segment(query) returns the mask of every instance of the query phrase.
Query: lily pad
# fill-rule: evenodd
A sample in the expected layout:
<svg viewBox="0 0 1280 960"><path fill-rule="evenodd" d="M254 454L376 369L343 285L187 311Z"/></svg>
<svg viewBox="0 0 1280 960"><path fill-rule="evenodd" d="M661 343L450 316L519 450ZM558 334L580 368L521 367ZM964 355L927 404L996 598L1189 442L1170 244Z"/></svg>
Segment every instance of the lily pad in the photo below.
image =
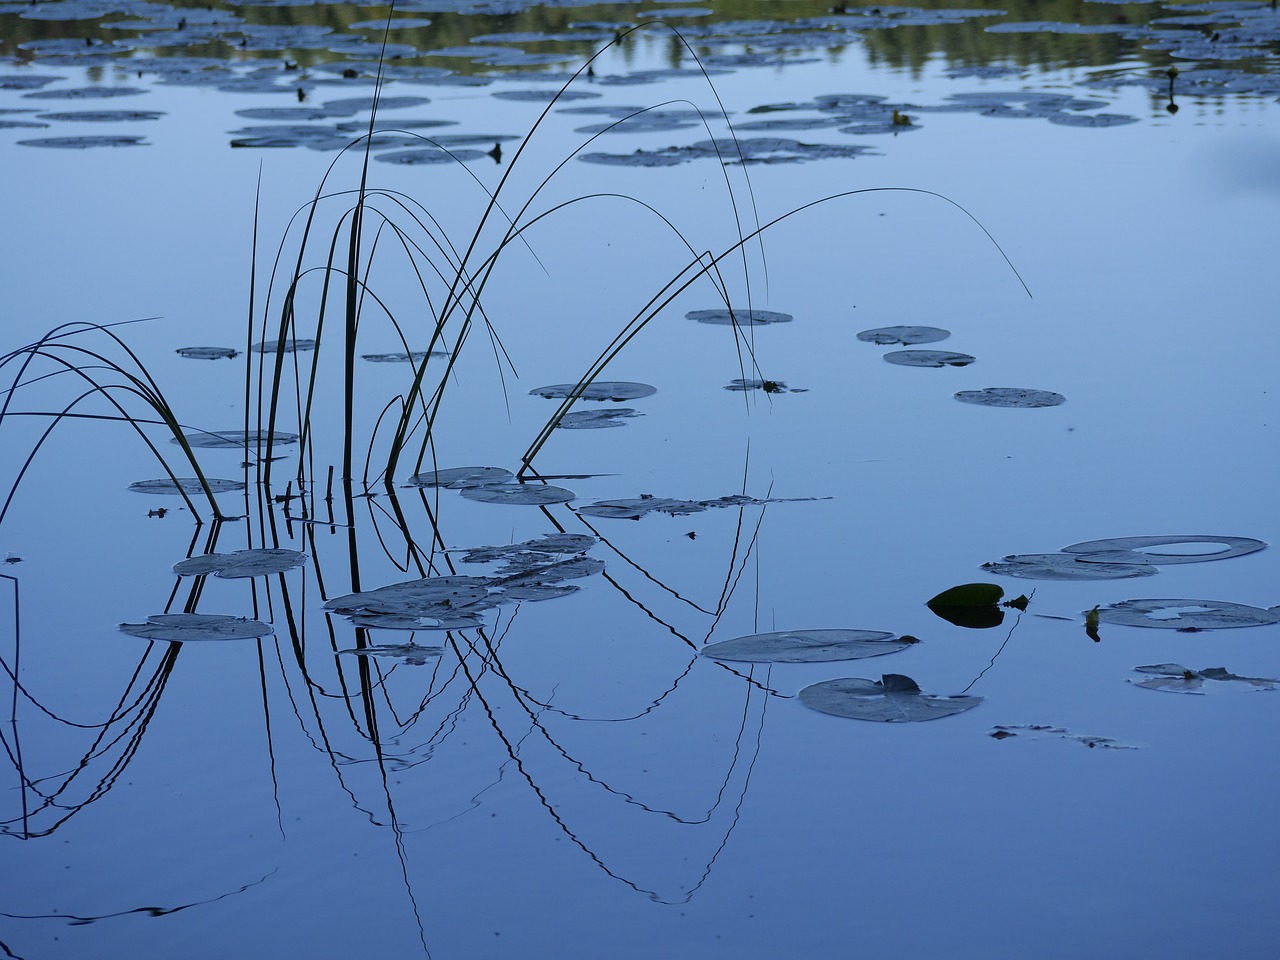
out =
<svg viewBox="0 0 1280 960"><path fill-rule="evenodd" d="M168 478L132 482L127 489L133 492L150 494L179 495L184 493L198 495L203 494L204 489L199 478L180 478L176 480ZM208 487L213 493L240 491L245 489L244 482L234 480L207 478Z"/></svg>
<svg viewBox="0 0 1280 960"><path fill-rule="evenodd" d="M926 602L930 606L964 606L971 607L992 606L999 602L1004 594L1003 588L995 584L981 583L970 583L956 586L940 593Z"/></svg>
<svg viewBox="0 0 1280 960"><path fill-rule="evenodd" d="M1171 535L1112 538L1079 542L1063 548L1064 553L1080 555L1082 559L1096 559L1111 562L1147 562L1161 565L1199 562L1241 556L1261 550L1268 545L1263 541L1245 537L1201 535ZM1146 548L1184 544L1201 544L1216 545L1219 549L1188 548L1183 550L1159 552Z"/></svg>
<svg viewBox="0 0 1280 960"><path fill-rule="evenodd" d="M609 381L597 381L584 386L578 399L597 401L613 401L617 402L642 398L656 393L656 388L645 383ZM559 399L571 397L578 388L578 384L554 384L529 390L529 394L551 399Z"/></svg>
<svg viewBox="0 0 1280 960"><path fill-rule="evenodd" d="M44 113L39 115L41 119L48 120L70 122L135 122L156 120L165 114L160 111L118 111L97 110L93 111L71 111Z"/></svg>
<svg viewBox="0 0 1280 960"><path fill-rule="evenodd" d="M656 512L679 516L701 512L708 509L814 499L810 498L775 498L759 499L743 495L733 495L707 500L687 500L643 495L638 498L602 500L575 509L580 514L609 518L638 520L647 514Z"/></svg>
<svg viewBox="0 0 1280 960"><path fill-rule="evenodd" d="M702 323L718 325L753 326L790 322L794 319L792 315L785 313L760 309L738 309L734 310L724 309L695 310L686 314L687 319Z"/></svg>
<svg viewBox="0 0 1280 960"><path fill-rule="evenodd" d="M1072 581L1084 581L1118 579L1155 575L1159 570L1153 563L1137 562L1131 563L1094 561L1082 556L1065 553L1014 555L1004 557L1002 561L982 564L982 569L994 574L1032 579Z"/></svg>
<svg viewBox="0 0 1280 960"><path fill-rule="evenodd" d="M1262 690L1275 690L1280 684L1280 679L1245 677L1234 674L1221 667L1204 668L1200 670L1193 670L1176 663L1167 663L1134 667L1135 672L1155 675L1151 679L1128 681L1139 687L1167 692L1190 694L1203 694L1204 681L1237 682Z"/></svg>
<svg viewBox="0 0 1280 960"><path fill-rule="evenodd" d="M1001 387L990 387L979 390L960 391L954 394L956 399L966 403L995 407L1005 407L1038 408L1055 406L1064 403L1066 399L1063 395L1050 391L1027 388Z"/></svg>
<svg viewBox="0 0 1280 960"><path fill-rule="evenodd" d="M85 149L99 147L123 147L144 145L142 136L108 135L98 136L77 136L44 138L16 141L21 145L60 149Z"/></svg>
<svg viewBox="0 0 1280 960"><path fill-rule="evenodd" d="M975 357L966 354L949 351L919 350L904 350L887 353L883 356L884 360L894 364L907 366L939 368L945 366L961 367L975 362Z"/></svg>
<svg viewBox="0 0 1280 960"><path fill-rule="evenodd" d="M462 489L462 495L469 499L490 503L525 505L548 505L570 502L576 495L567 489L552 485L533 483L511 484L471 486Z"/></svg>
<svg viewBox="0 0 1280 960"><path fill-rule="evenodd" d="M1033 740L1043 735L1074 741L1092 749L1139 749L1135 745L1122 743L1111 738L1102 736L1075 734L1065 728L1043 724L1023 724L1019 725L996 725L988 736L998 740L1023 735Z"/></svg>
<svg viewBox="0 0 1280 960"><path fill-rule="evenodd" d="M290 353L315 350L317 343L314 339L287 339L282 343L277 340L266 341L253 344L251 348L255 353L272 354L279 352Z"/></svg>
<svg viewBox="0 0 1280 960"><path fill-rule="evenodd" d="M1184 599L1139 599L1119 602L1098 608L1097 614L1100 621L1114 624L1194 631L1208 629L1236 628L1280 623L1280 608L1267 609L1227 601Z"/></svg>
<svg viewBox="0 0 1280 960"><path fill-rule="evenodd" d="M730 639L707 645L701 652L703 656L723 660L753 662L801 663L859 659L896 653L906 649L918 641L913 638L896 638L891 632L836 628L769 632Z"/></svg>
<svg viewBox="0 0 1280 960"><path fill-rule="evenodd" d="M822 713L853 719L884 722L920 722L954 715L971 709L983 701L983 697L971 695L941 696L924 694L912 678L888 673L879 682L861 678L843 678L824 681L806 687L799 692L799 699L803 704Z"/></svg>
<svg viewBox="0 0 1280 960"><path fill-rule="evenodd" d="M282 548L257 548L237 551L225 554L215 553L195 556L179 562L173 566L173 572L181 576L213 574L221 578L249 578L286 572L302 565L307 556L299 551Z"/></svg>
<svg viewBox="0 0 1280 960"><path fill-rule="evenodd" d="M382 363L419 363L428 356L439 357L449 357L448 351L434 350L433 351L393 352L374 354L363 354L362 359L369 362Z"/></svg>
<svg viewBox="0 0 1280 960"><path fill-rule="evenodd" d="M558 533L507 545L467 548L461 562L489 562L497 560L510 560L526 556L542 557L541 563L551 558L568 554L582 553L598 543L598 538L587 534L576 534Z"/></svg>
<svg viewBox="0 0 1280 960"><path fill-rule="evenodd" d="M121 623L117 627L123 632L132 636L155 641L183 642L194 641L214 641L257 638L273 635L273 628L268 624L255 620L227 615L195 614L152 614L144 624Z"/></svg>
<svg viewBox="0 0 1280 960"><path fill-rule="evenodd" d="M483 608L489 596L489 579L481 577L461 576L442 576L399 582L365 591L333 598L324 604L325 609L348 615L382 614L409 617L438 619Z"/></svg>
<svg viewBox="0 0 1280 960"><path fill-rule="evenodd" d="M268 431L251 430L247 433L242 430L227 430L223 431L202 431L184 435L188 445L199 448L244 448L252 444L265 443L268 437ZM299 435L283 431L276 431L272 436L275 444L287 444L296 443L299 439ZM171 438L171 443L178 443L177 438Z"/></svg>
<svg viewBox="0 0 1280 960"><path fill-rule="evenodd" d="M623 427L622 419L644 416L640 412L632 408L622 408L587 410L576 410L568 413L555 425L561 429L590 429Z"/></svg>
<svg viewBox="0 0 1280 960"><path fill-rule="evenodd" d="M200 346L179 348L176 352L183 358L212 360L225 358L230 359L239 355L239 351L229 347Z"/></svg>
<svg viewBox="0 0 1280 960"><path fill-rule="evenodd" d="M514 474L507 469L495 467L473 466L446 469L421 473L410 477L408 483L415 486L434 487L444 487L450 489L462 489L493 484L501 484L514 479Z"/></svg>
<svg viewBox="0 0 1280 960"><path fill-rule="evenodd" d="M881 345L901 344L908 345L935 342L947 339L951 332L940 328L925 326L891 326L860 331L856 339Z"/></svg>
<svg viewBox="0 0 1280 960"><path fill-rule="evenodd" d="M339 650L338 653L365 657L383 657L397 659L408 665L421 666L432 660L437 659L443 654L443 647L406 643L402 644L369 646Z"/></svg>

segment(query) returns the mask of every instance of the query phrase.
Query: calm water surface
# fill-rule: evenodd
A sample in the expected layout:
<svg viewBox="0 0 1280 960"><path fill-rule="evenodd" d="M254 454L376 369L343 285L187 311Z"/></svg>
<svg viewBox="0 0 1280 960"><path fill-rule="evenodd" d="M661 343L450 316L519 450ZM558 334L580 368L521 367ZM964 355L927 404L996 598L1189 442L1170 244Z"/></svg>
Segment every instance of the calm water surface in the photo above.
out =
<svg viewBox="0 0 1280 960"><path fill-rule="evenodd" d="M1100 644L1085 637L1082 610L1134 597L1183 597L1278 605L1276 552L1165 567L1153 578L1076 583L992 577L981 563L1100 537L1201 533L1276 540L1275 225L1280 214L1280 138L1274 94L1168 98L1139 87L1082 87L1109 66L1160 77L1168 62L1130 48L1056 48L1007 77L948 76L965 61L939 38L958 27L934 27L919 56L890 56L883 40L714 77L716 92L736 122L754 107L847 92L936 107L956 93L1027 90L1097 98L1137 122L1099 129L962 112L906 111L921 130L856 138L826 129L766 134L875 148L853 159L724 168L711 159L654 169L569 162L538 195L533 210L599 193L542 221L504 254L483 301L511 367L478 328L460 355L434 435L438 464L516 467L555 406L527 391L577 379L618 330L690 258L684 243L634 199L662 210L696 252L725 250L737 239L726 176L746 230L818 198L873 187L911 187L948 197L982 222L1018 271L958 207L918 192L877 192L828 201L780 223L723 272L735 301L794 314L794 322L743 331L685 320L684 312L722 305L705 279L678 296L602 375L656 386L621 429L554 432L535 463L586 502L623 496L798 498L631 522L381 487L345 506L338 482L332 525L290 523L302 506L226 493L216 541L176 499L125 490L165 471L126 424L64 420L35 459L0 527L5 663L22 684L6 701L2 949L16 957L585 957L950 956L992 958L1272 956L1277 935L1277 693L1216 689L1201 697L1151 692L1125 682L1138 664L1220 665L1246 677L1280 677L1279 626L1185 633L1103 624ZM146 133L147 147L54 151L16 143L68 130L0 129L6 185L4 350L17 349L60 323L154 320L118 328L187 426L234 430L245 417L244 361L181 359L180 346L245 345L258 179L258 312L289 216L313 197L333 152L229 149L240 109L285 104L286 97L160 85L128 76L146 95L48 107L165 110L160 121L88 131ZM412 634L445 650L422 666L334 653L361 643L404 643L406 631L360 630L322 608L326 598L420 576L410 549L516 543L557 529L605 538L589 552L607 565L563 599L498 607L480 629ZM978 709L926 724L868 724L811 712L793 698L807 683L906 673L929 692L982 694ZM729 665L696 656L703 643L761 631L818 627L875 628L924 640L890 659L813 664ZM370 165L370 184L409 194L464 239L515 152L466 167ZM456 120L452 133L527 134L542 105L494 98L493 91L556 87L508 74L484 88L390 84L385 93L432 98L396 116ZM270 621L275 637L219 643L147 643L115 628L183 607ZM169 568L187 555L268 543L306 552L304 568L261 580L177 580ZM1033 597L1028 612L985 631L952 626L924 606L941 589L981 579ZM960 369L891 366L857 331L896 324L936 325L977 362ZM599 117L551 112L503 191L512 216ZM312 508L323 518L326 468L341 461L340 359L322 350ZM370 281L411 331L427 313L415 278L384 236ZM360 364L356 467L382 407L408 386L407 366ZM604 96L565 104L717 103L703 79L583 88ZM994 409L955 402L952 393L994 385L1057 390L1068 402L1049 409ZM2 423L6 490L48 421L13 416ZM596 62L598 76L667 65L667 43L643 40ZM17 391L15 410L60 410L84 389L62 376ZM603 136L590 149L653 150L707 138L699 129ZM750 347L763 375L805 392L730 393ZM36 64L0 68L66 77L57 86L120 82L108 71ZM404 349L370 309L357 352ZM1096 747L1048 731L995 740L994 727L1028 723L1111 740ZM243 477L238 451L199 451L211 476ZM337 189L359 184L360 158L344 158L330 177ZM319 277L299 300L300 337L314 324ZM270 493L298 474L297 448L285 448ZM492 573L436 551L437 572ZM321 207L324 243L349 201ZM20 91L0 89L0 108L30 110Z"/></svg>

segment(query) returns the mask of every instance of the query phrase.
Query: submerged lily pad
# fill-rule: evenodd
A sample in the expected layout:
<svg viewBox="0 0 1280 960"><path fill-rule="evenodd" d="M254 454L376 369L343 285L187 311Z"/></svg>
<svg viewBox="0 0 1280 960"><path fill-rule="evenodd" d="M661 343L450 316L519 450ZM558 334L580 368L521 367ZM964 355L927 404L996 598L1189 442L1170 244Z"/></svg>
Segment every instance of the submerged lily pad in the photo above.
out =
<svg viewBox="0 0 1280 960"><path fill-rule="evenodd" d="M1280 608L1267 609L1227 601L1184 599L1141 599L1120 602L1097 608L1097 616L1100 621L1114 624L1194 631L1208 629L1236 628L1280 623Z"/></svg>
<svg viewBox="0 0 1280 960"><path fill-rule="evenodd" d="M184 358L213 360L225 358L230 359L239 355L239 351L229 347L198 346L200 347L186 347L177 349L177 353Z"/></svg>
<svg viewBox="0 0 1280 960"><path fill-rule="evenodd" d="M1135 672L1156 675L1149 680L1130 680L1135 686L1166 692L1190 694L1203 694L1204 681L1237 682L1262 690L1275 690L1280 684L1279 679L1246 677L1234 674L1221 667L1204 668L1200 670L1193 670L1175 663L1135 666Z"/></svg>
<svg viewBox="0 0 1280 960"><path fill-rule="evenodd" d="M611 381L597 381L584 386L578 399L596 401L613 401L617 402L642 398L656 393L656 388L645 383ZM571 397L578 389L578 384L554 384L529 390L529 394L551 399L559 399Z"/></svg>
<svg viewBox="0 0 1280 960"><path fill-rule="evenodd" d="M523 505L548 505L570 502L576 495L567 489L552 485L534 483L470 486L462 489L462 495L469 499L491 503Z"/></svg>
<svg viewBox="0 0 1280 960"><path fill-rule="evenodd" d="M150 640L175 642L210 641L259 638L273 634L273 627L260 621L227 615L193 614L151 614L145 624L122 623L117 626L121 631L132 636Z"/></svg>
<svg viewBox="0 0 1280 960"><path fill-rule="evenodd" d="M1080 555L1082 559L1093 559L1120 563L1145 562L1162 565L1200 562L1241 556L1261 550L1268 545L1264 541L1245 537L1202 535L1171 535L1113 538L1085 541L1063 547L1063 553ZM1190 549L1179 552L1158 552L1146 548L1182 544L1205 544L1218 545L1220 549L1197 550Z"/></svg>
<svg viewBox="0 0 1280 960"><path fill-rule="evenodd" d="M897 638L890 632L856 629L836 628L769 632L730 639L707 645L701 652L703 656L724 660L750 662L799 663L848 660L892 654L906 649L918 641L913 638Z"/></svg>
<svg viewBox="0 0 1280 960"><path fill-rule="evenodd" d="M961 367L975 362L975 358L970 355L949 351L919 350L903 350L888 353L883 356L884 360L891 363L908 366L939 368L945 366Z"/></svg>
<svg viewBox="0 0 1280 960"><path fill-rule="evenodd" d="M173 572L181 576L213 574L221 578L250 578L286 572L302 565L307 556L299 551L282 548L256 548L236 551L224 554L216 553L195 556L179 562L173 566Z"/></svg>
<svg viewBox="0 0 1280 960"><path fill-rule="evenodd" d="M505 483L515 478L511 471L496 467L474 466L445 469L421 473L410 477L408 483L415 486L434 487L444 487L450 489L463 489L479 486Z"/></svg>
<svg viewBox="0 0 1280 960"><path fill-rule="evenodd" d="M243 448L252 444L267 443L268 431L250 430L247 434L242 430L227 430L225 431L202 431L185 435L184 438L189 446L200 448ZM299 439L299 435L283 431L277 431L271 436L275 444L295 444ZM176 443L180 442L173 437L170 442Z"/></svg>
<svg viewBox="0 0 1280 960"><path fill-rule="evenodd" d="M1063 395L1050 391L1027 388L999 387L990 387L978 390L959 391L953 395L956 399L966 403L995 407L1003 407L1038 408L1055 406L1064 403L1066 399Z"/></svg>
<svg viewBox="0 0 1280 960"><path fill-rule="evenodd" d="M1032 579L1076 581L1119 579L1155 575L1159 570L1151 563L1099 562L1080 556L1064 553L1013 555L1004 557L1002 561L982 564L982 569L995 574Z"/></svg>
<svg viewBox="0 0 1280 960"><path fill-rule="evenodd" d="M620 407L620 408L572 411L564 415L556 425L558 429L592 429L621 427L625 425L620 420L644 415L633 408Z"/></svg>
<svg viewBox="0 0 1280 960"><path fill-rule="evenodd" d="M884 722L919 722L950 716L969 710L982 702L983 697L971 695L941 696L924 694L914 680L903 675L887 674L879 682L861 678L845 678L823 681L804 688L799 693L800 701L812 709L831 715L853 719Z"/></svg>
<svg viewBox="0 0 1280 960"><path fill-rule="evenodd" d="M940 328L925 326L903 326L899 325L865 330L857 333L857 339L881 345L903 344L908 345L935 342L947 339L951 332Z"/></svg>
<svg viewBox="0 0 1280 960"><path fill-rule="evenodd" d="M177 495L184 493L198 495L203 494L204 488L199 478L180 478L176 480L169 478L132 482L127 489L133 492L152 494ZM239 491L246 489L243 481L209 478L206 481L212 493Z"/></svg>
<svg viewBox="0 0 1280 960"><path fill-rule="evenodd" d="M694 310L686 314L687 319L706 324L744 326L758 326L779 323L791 322L794 318L791 314L760 309L739 309L733 310L725 309Z"/></svg>

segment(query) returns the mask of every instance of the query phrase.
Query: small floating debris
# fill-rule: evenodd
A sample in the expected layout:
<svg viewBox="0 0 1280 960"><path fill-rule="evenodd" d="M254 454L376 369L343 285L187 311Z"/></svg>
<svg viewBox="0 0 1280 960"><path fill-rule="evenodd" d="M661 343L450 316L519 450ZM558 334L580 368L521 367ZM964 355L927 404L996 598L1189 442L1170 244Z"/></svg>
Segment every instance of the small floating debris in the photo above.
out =
<svg viewBox="0 0 1280 960"><path fill-rule="evenodd" d="M258 638L272 635L274 631L270 625L259 621L227 615L199 614L159 614L149 616L145 624L122 623L117 626L119 630L129 635L155 641L181 642L200 641L215 641Z"/></svg>
<svg viewBox="0 0 1280 960"><path fill-rule="evenodd" d="M620 407L611 409L577 410L566 413L555 426L559 429L591 429L624 427L623 419L643 416L643 414L633 408Z"/></svg>
<svg viewBox="0 0 1280 960"><path fill-rule="evenodd" d="M1202 630L1248 627L1280 623L1280 606L1267 609L1228 601L1185 599L1141 599L1124 601L1096 608L1098 619L1105 623L1196 632Z"/></svg>
<svg viewBox="0 0 1280 960"><path fill-rule="evenodd" d="M714 659L749 662L801 663L849 660L892 654L907 649L919 641L913 637L897 637L890 632L842 628L825 628L808 630L779 631L750 635L709 644L702 649L701 654Z"/></svg>
<svg viewBox="0 0 1280 960"><path fill-rule="evenodd" d="M210 346L182 347L175 351L184 358L209 360L224 359L232 359L240 354L235 348Z"/></svg>
<svg viewBox="0 0 1280 960"><path fill-rule="evenodd" d="M968 365L976 361L973 356L961 353L949 351L921 350L903 350L888 353L883 356L884 360L893 364L916 367L927 367L938 368L946 366L960 367Z"/></svg>
<svg viewBox="0 0 1280 960"><path fill-rule="evenodd" d="M1012 408L1041 408L1059 405L1065 402L1066 397L1056 392L1027 388L1001 387L991 387L978 390L959 391L953 395L956 399L966 403L993 407Z"/></svg>
<svg viewBox="0 0 1280 960"><path fill-rule="evenodd" d="M233 579L250 578L287 572L303 565L307 556L299 551L283 548L256 548L236 551L229 553L214 553L195 556L176 563L171 570L180 576L206 575L212 574L220 578Z"/></svg>
<svg viewBox="0 0 1280 960"><path fill-rule="evenodd" d="M901 344L908 345L935 342L947 339L951 332L940 328L925 326L890 326L861 331L857 335L857 340L883 345Z"/></svg>
<svg viewBox="0 0 1280 960"><path fill-rule="evenodd" d="M879 722L923 722L957 714L978 706L985 698L972 695L939 696L923 693L913 678L896 674L885 674L879 682L861 678L843 678L824 681L806 687L799 692L799 700L811 709L838 717Z"/></svg>
<svg viewBox="0 0 1280 960"><path fill-rule="evenodd" d="M200 478L181 478L175 479L164 478L130 483L127 490L138 493L164 495L200 495L204 493L204 487ZM226 479L208 478L205 482L213 493L244 491L245 482Z"/></svg>
<svg viewBox="0 0 1280 960"><path fill-rule="evenodd" d="M730 391L745 392L760 390L769 394L808 392L807 388L789 388L785 382L779 380L734 378L723 388Z"/></svg>
<svg viewBox="0 0 1280 960"><path fill-rule="evenodd" d="M596 381L584 386L577 384L556 384L535 388L529 391L530 395L551 399L564 399L575 395L581 400L618 402L646 397L656 393L656 387L643 383L616 381Z"/></svg>
<svg viewBox="0 0 1280 960"><path fill-rule="evenodd" d="M1135 666L1135 672L1156 676L1143 680L1129 680L1134 686L1165 692L1199 695L1205 694L1205 681L1213 681L1242 684L1258 690L1275 690L1280 684L1280 679L1247 677L1236 675L1219 666L1194 670L1175 663Z"/></svg>
<svg viewBox="0 0 1280 960"><path fill-rule="evenodd" d="M686 313L686 319L707 324L741 326L759 326L790 322L795 318L791 314L760 309L710 309L693 311Z"/></svg>

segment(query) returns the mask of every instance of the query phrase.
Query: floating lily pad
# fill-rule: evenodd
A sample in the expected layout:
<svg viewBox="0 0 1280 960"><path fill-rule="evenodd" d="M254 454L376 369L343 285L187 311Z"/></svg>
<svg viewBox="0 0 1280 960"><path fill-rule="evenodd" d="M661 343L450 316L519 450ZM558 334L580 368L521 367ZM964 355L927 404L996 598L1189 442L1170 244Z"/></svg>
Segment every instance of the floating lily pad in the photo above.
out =
<svg viewBox="0 0 1280 960"><path fill-rule="evenodd" d="M643 495L639 498L603 500L576 508L579 514L609 518L638 520L647 514L656 512L679 516L701 512L708 509L803 500L813 498L775 498L759 499L742 495L733 495L707 500L686 500Z"/></svg>
<svg viewBox="0 0 1280 960"><path fill-rule="evenodd" d="M375 157L376 161L410 166L421 165L442 165L473 161L490 155L486 152L472 149L454 149L419 148L408 150L400 150L388 153L381 153Z"/></svg>
<svg viewBox="0 0 1280 960"><path fill-rule="evenodd" d="M202 431L185 435L184 437L188 445L199 448L244 448L250 445L267 442L268 431L251 430L247 434L242 430L227 430L225 431ZM274 444L295 444L299 439L299 435L283 431L276 431L272 436ZM170 442L176 443L180 442L173 437Z"/></svg>
<svg viewBox="0 0 1280 960"><path fill-rule="evenodd" d="M434 350L433 351L393 352L374 354L365 354L361 356L363 360L376 363L419 363L428 356L439 357L449 357L448 351Z"/></svg>
<svg viewBox="0 0 1280 960"><path fill-rule="evenodd" d="M286 572L302 565L307 556L299 551L282 548L254 548L224 554L216 553L195 556L179 562L173 566L173 572L181 576L203 575L212 574L221 578L250 578Z"/></svg>
<svg viewBox="0 0 1280 960"><path fill-rule="evenodd" d="M548 505L570 502L576 495L567 489L552 485L533 483L513 484L470 486L462 489L462 495L469 499L490 503L525 505Z"/></svg>
<svg viewBox="0 0 1280 960"><path fill-rule="evenodd" d="M744 326L758 326L779 323L791 322L794 318L791 314L760 309L736 309L732 311L728 309L694 310L686 314L687 319L706 324Z"/></svg>
<svg viewBox="0 0 1280 960"><path fill-rule="evenodd" d="M1028 388L998 387L991 387L978 390L960 391L954 394L956 399L966 403L995 407L1005 407L1038 408L1056 406L1065 402L1066 397L1055 392Z"/></svg>
<svg viewBox="0 0 1280 960"><path fill-rule="evenodd" d="M1002 725L994 727L989 736L995 739L1000 740L1022 735L1035 739L1042 735L1049 735L1057 738L1071 740L1092 749L1139 749L1134 745L1122 743L1111 738L1099 736L1075 734L1065 728L1042 724L1023 724L1021 725Z"/></svg>
<svg viewBox="0 0 1280 960"><path fill-rule="evenodd" d="M200 346L179 348L176 352L183 358L212 360L225 358L230 359L239 355L238 351L233 348L227 347Z"/></svg>
<svg viewBox="0 0 1280 960"><path fill-rule="evenodd" d="M961 367L975 362L975 357L966 354L949 351L921 350L903 350L888 353L883 356L884 360L891 363L906 366L939 368L945 366Z"/></svg>
<svg viewBox="0 0 1280 960"><path fill-rule="evenodd" d="M277 340L266 341L253 344L251 349L256 352L267 354L273 354L279 352L289 353L309 351L316 349L317 341L310 339L287 339L282 343Z"/></svg>
<svg viewBox="0 0 1280 960"><path fill-rule="evenodd" d="M470 467L449 468L442 470L424 472L410 477L408 483L415 486L434 487L444 487L450 489L461 489L486 485L506 483L514 478L514 474L505 468L476 466Z"/></svg>
<svg viewBox="0 0 1280 960"><path fill-rule="evenodd" d="M1267 609L1227 601L1184 599L1139 599L1119 602L1098 608L1097 614L1100 621L1114 624L1194 631L1201 630L1245 627L1280 623L1280 608Z"/></svg>
<svg viewBox="0 0 1280 960"><path fill-rule="evenodd" d="M845 678L823 681L804 688L799 693L800 702L812 709L831 715L853 719L884 722L920 722L958 714L976 706L984 700L981 696L959 695L946 697L924 694L912 678L888 673L880 682L862 678Z"/></svg>
<svg viewBox="0 0 1280 960"><path fill-rule="evenodd" d="M339 650L338 653L366 657L383 657L397 659L408 665L421 666L432 660L438 659L443 653L443 647L406 643L402 644L369 646Z"/></svg>
<svg viewBox="0 0 1280 960"><path fill-rule="evenodd" d="M582 400L618 402L642 398L656 393L656 387L643 383L606 381L597 381L584 386L578 398ZM554 384L529 390L529 394L551 399L559 399L571 397L578 389L578 384Z"/></svg>
<svg viewBox="0 0 1280 960"><path fill-rule="evenodd" d="M203 494L204 488L198 478L179 478L175 480L168 478L133 482L127 487L130 491L148 494L179 495L183 493L197 495ZM240 491L246 489L243 481L209 478L206 481L212 493Z"/></svg>
<svg viewBox="0 0 1280 960"><path fill-rule="evenodd" d="M43 120L78 122L131 122L150 121L158 119L165 114L160 111L119 111L94 110L90 111L71 111L44 113L39 115Z"/></svg>
<svg viewBox="0 0 1280 960"><path fill-rule="evenodd" d="M557 556L581 553L599 543L598 538L591 535L559 533L513 544L467 548L461 561L474 563L501 560L511 561L524 557L535 558L532 563L544 563Z"/></svg>
<svg viewBox="0 0 1280 960"><path fill-rule="evenodd" d="M18 144L39 147L61 149L86 149L100 147L124 147L145 145L141 136L112 135L101 135L99 136L76 136L43 138L17 141Z"/></svg>
<svg viewBox="0 0 1280 960"><path fill-rule="evenodd" d="M447 611L468 607L486 600L489 594L489 579L481 577L461 576L442 576L400 582L357 593L332 598L324 604L325 608L342 613L415 613L425 607L437 608Z"/></svg>
<svg viewBox="0 0 1280 960"><path fill-rule="evenodd" d="M1166 692L1190 694L1203 694L1205 681L1236 682L1262 690L1275 690L1280 684L1279 679L1246 677L1234 674L1221 667L1216 667L1193 670L1176 663L1167 663L1134 667L1135 672L1156 675L1149 680L1130 680L1135 686Z"/></svg>
<svg viewBox="0 0 1280 960"><path fill-rule="evenodd" d="M1046 118L1054 124L1082 127L1106 127L1131 124L1139 122L1138 118L1133 116L1107 113L1089 114L1079 114L1053 113Z"/></svg>
<svg viewBox="0 0 1280 960"><path fill-rule="evenodd" d="M1263 541L1245 537L1202 535L1171 535L1112 538L1079 542L1063 548L1064 553L1080 555L1082 559L1093 558L1110 562L1147 562L1161 565L1188 563L1222 559L1246 555L1260 550L1268 545ZM1217 545L1220 549L1203 549L1191 548L1173 552L1158 552L1145 548L1184 544L1202 544Z"/></svg>
<svg viewBox="0 0 1280 960"><path fill-rule="evenodd" d="M924 326L891 326L860 331L856 339L881 345L901 344L908 345L935 342L947 339L950 335L949 331L939 328Z"/></svg>
<svg viewBox="0 0 1280 960"><path fill-rule="evenodd" d="M978 607L996 605L1004 595L1003 589L996 584L980 583L970 583L956 586L940 593L927 602L929 606L963 606Z"/></svg>
<svg viewBox="0 0 1280 960"><path fill-rule="evenodd" d="M1064 553L1013 555L1004 557L1002 561L982 564L982 569L995 574L1032 579L1074 581L1084 581L1118 579L1155 575L1159 569L1151 563L1097 562L1085 557Z"/></svg>
<svg viewBox="0 0 1280 960"><path fill-rule="evenodd" d="M730 639L707 645L701 652L703 656L723 660L751 662L803 663L859 659L896 653L906 649L918 641L913 638L896 638L894 634L882 631L837 628L770 632Z"/></svg>
<svg viewBox="0 0 1280 960"><path fill-rule="evenodd" d="M60 88L49 90L39 90L24 94L24 98L35 99L65 99L69 100L114 98L124 96L138 95L148 92L144 89L127 87L88 86L75 88Z"/></svg>
<svg viewBox="0 0 1280 960"><path fill-rule="evenodd" d="M117 627L124 633L148 640L173 642L212 641L259 638L273 634L273 628L268 624L255 620L226 615L194 614L161 614L149 616L146 624L121 623Z"/></svg>
<svg viewBox="0 0 1280 960"><path fill-rule="evenodd" d="M625 425L620 420L644 415L632 408L620 407L620 408L572 411L564 415L556 425L558 429L592 429L621 427Z"/></svg>

